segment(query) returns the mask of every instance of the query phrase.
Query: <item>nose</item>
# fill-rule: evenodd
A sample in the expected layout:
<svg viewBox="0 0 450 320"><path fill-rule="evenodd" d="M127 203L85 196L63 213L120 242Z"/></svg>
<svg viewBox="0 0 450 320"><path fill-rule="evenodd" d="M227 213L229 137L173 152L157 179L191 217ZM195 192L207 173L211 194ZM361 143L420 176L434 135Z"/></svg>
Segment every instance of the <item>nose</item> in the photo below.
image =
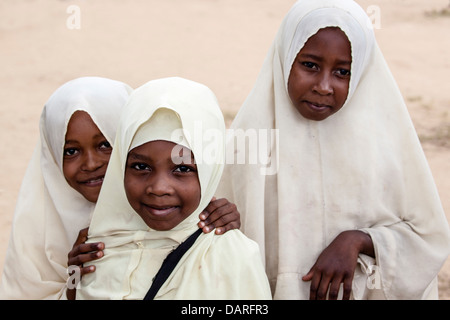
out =
<svg viewBox="0 0 450 320"><path fill-rule="evenodd" d="M149 195L154 195L160 197L167 195L171 195L172 194L174 189L173 189L170 178L165 174L163 173L156 173L152 175L152 177L148 179L147 183L146 192Z"/></svg>
<svg viewBox="0 0 450 320"><path fill-rule="evenodd" d="M94 171L101 167L103 165L103 161L102 160L96 153L92 151L89 151L84 154L83 161L81 168L81 170L86 171Z"/></svg>
<svg viewBox="0 0 450 320"><path fill-rule="evenodd" d="M333 94L334 92L332 81L332 76L326 72L322 72L318 77L317 81L312 90L319 94L324 96Z"/></svg>

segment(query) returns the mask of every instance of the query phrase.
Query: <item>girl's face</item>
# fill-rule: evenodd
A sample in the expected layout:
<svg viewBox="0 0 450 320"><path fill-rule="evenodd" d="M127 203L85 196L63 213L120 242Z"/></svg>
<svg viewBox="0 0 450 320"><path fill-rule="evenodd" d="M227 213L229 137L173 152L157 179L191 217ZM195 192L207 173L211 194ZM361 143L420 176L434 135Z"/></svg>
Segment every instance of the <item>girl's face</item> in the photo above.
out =
<svg viewBox="0 0 450 320"><path fill-rule="evenodd" d="M124 184L128 200L133 209L137 212L149 227L156 230L169 230L173 228L195 211L200 202L201 190L198 178L196 165L189 149L181 147L169 141L158 140L146 143L131 150L128 155L125 172ZM177 150L173 155L171 150ZM172 156L178 158L173 160ZM175 145L179 148L174 149Z"/></svg>
<svg viewBox="0 0 450 320"><path fill-rule="evenodd" d="M292 66L288 82L288 91L290 98L294 105L301 115L307 119L319 121L325 119L338 111L342 107L346 100L349 88L350 74L350 69L352 60L351 53L351 46L344 32L338 28L332 27L320 29L316 34L309 38L298 54Z"/></svg>
<svg viewBox="0 0 450 320"><path fill-rule="evenodd" d="M106 139L87 113L82 111L77 111L72 116L68 124L65 140L63 159L63 173L69 185L84 196L90 202L96 202L98 198L105 174L112 150L111 145Z"/></svg>

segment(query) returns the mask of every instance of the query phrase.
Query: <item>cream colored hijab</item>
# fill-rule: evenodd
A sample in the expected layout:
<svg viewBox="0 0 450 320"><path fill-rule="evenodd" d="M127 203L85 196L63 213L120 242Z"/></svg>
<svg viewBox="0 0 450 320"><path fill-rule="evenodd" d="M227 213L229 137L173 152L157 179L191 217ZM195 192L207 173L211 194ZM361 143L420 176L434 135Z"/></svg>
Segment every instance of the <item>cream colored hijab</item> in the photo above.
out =
<svg viewBox="0 0 450 320"><path fill-rule="evenodd" d="M84 77L67 82L55 91L45 105L40 120L40 134L37 145L24 177L17 201L9 244L7 251L0 290L0 299L53 299L64 298L64 291L67 278L67 256L77 237L79 230L88 226L91 214L95 204L88 201L80 194L69 186L65 179L62 171L65 136L68 123L73 113L80 110L88 113L108 141L112 144L115 138L115 133L121 109L125 104L131 89L128 85L118 81L96 77Z"/></svg>
<svg viewBox="0 0 450 320"><path fill-rule="evenodd" d="M237 205L241 214L243 232L259 244L265 257L266 269L275 299L308 299L310 283L300 280L311 268L320 254L340 232L347 230L361 230L371 235L375 248L376 262L360 254L360 266L354 276L353 298L419 299L426 296L437 298L436 277L449 252L449 229L431 173L403 99L376 42L367 15L355 2L348 0L301 0L296 3L285 17L265 60L257 81L232 124L231 129L278 129L279 140L272 140L272 150L260 163L270 163L278 171L273 175L261 175L260 164L227 165L217 196L224 196ZM287 81L293 61L309 37L323 27L340 27L349 39L352 49L352 59L350 87L346 103L340 111L325 120L317 122L303 118L290 101L287 90ZM230 143L229 147L239 155L247 150Z"/></svg>
<svg viewBox="0 0 450 320"><path fill-rule="evenodd" d="M167 78L149 82L134 91L121 118L116 141L102 189L89 230L91 242L101 241L105 243L104 258L95 261L96 273L83 276L80 287L77 291L77 299L143 299L166 256L197 229L198 215L207 206L214 194L221 177L224 164L225 128L223 116L213 93L206 86L180 78ZM195 158L201 190L201 198L199 206L192 214L171 230L159 231L150 229L128 203L123 185L126 160L130 150L144 143L157 140L165 140L184 145L192 150ZM233 230L220 237L213 233L201 235L190 250L184 256L158 293L155 299L244 299L271 298L268 282L257 245L237 230Z"/></svg>

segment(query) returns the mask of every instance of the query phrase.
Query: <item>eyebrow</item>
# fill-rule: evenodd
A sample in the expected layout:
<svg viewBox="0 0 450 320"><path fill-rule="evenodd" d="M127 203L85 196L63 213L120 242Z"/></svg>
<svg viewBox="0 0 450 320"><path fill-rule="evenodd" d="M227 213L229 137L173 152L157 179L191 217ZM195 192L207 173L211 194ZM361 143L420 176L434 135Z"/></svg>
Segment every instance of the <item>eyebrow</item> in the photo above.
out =
<svg viewBox="0 0 450 320"><path fill-rule="evenodd" d="M128 158L132 158L136 160L146 161L150 161L152 160L148 157L142 154L136 153L132 151L130 151L128 156L130 157Z"/></svg>
<svg viewBox="0 0 450 320"><path fill-rule="evenodd" d="M67 144L76 144L79 142L75 140L66 140L65 142L65 146Z"/></svg>
<svg viewBox="0 0 450 320"><path fill-rule="evenodd" d="M128 155L128 159L132 158L134 160L138 160L146 162L151 162L154 160L142 154L136 153L132 151L130 151ZM191 163L195 163L195 158L192 152L190 152ZM170 158L169 157L168 162L172 162L172 158ZM176 156L180 158L180 159L184 159L184 157L180 156Z"/></svg>
<svg viewBox="0 0 450 320"><path fill-rule="evenodd" d="M107 140L105 136L101 134L97 134L92 137L92 140L100 138ZM65 144L78 144L79 142L80 141L74 140L65 140Z"/></svg>
<svg viewBox="0 0 450 320"><path fill-rule="evenodd" d="M303 58L308 58L321 62L325 59L324 58L320 56L314 55L316 54L306 53L302 53L300 56ZM337 60L337 64L342 65L351 65L351 61L345 60Z"/></svg>

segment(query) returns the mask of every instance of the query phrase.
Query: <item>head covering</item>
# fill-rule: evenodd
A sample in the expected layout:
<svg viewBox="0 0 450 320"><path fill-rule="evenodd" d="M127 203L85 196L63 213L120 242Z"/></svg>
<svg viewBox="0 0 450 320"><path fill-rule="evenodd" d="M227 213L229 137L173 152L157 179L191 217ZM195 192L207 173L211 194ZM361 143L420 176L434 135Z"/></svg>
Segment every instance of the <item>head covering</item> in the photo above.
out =
<svg viewBox="0 0 450 320"><path fill-rule="evenodd" d="M431 173L401 94L377 44L367 14L355 2L348 0L299 0L291 9L283 21L252 90L242 106L231 126L234 132L272 130L276 133L265 155L259 150L259 164L231 164L226 166L218 194L235 203L240 210L243 233L258 242L265 257L266 268L275 299L308 299L310 283L300 280L311 268L320 254L340 232L347 230L362 230L370 235L375 246L376 262L361 254L353 283L353 298L385 297L391 299L418 299L428 295L437 275L449 252L449 235L448 226ZM324 27L339 27L346 35L351 45L352 58L350 88L345 104L340 111L322 121L309 120L301 116L291 102L287 89L287 80L295 57L309 38ZM239 156L248 150L231 139L226 153ZM378 290L367 290L375 269L379 272Z"/></svg>
<svg viewBox="0 0 450 320"><path fill-rule="evenodd" d="M66 83L55 91L44 106L40 120L40 134L37 145L24 177L17 201L9 244L7 251L0 290L0 297L4 299L53 299L62 297L67 278L67 255L72 248L80 229L87 227L95 204L87 200L67 183L63 174L63 153L67 126L72 115L77 111L86 111L111 145L114 141L116 128L121 110L132 89L126 83L99 77L81 77Z"/></svg>
<svg viewBox="0 0 450 320"><path fill-rule="evenodd" d="M126 107L127 112L122 116L109 165L89 230L89 241L105 243L104 257L95 261L96 272L82 277L81 287L77 290L77 299L143 299L163 261L169 253L198 229L198 217L213 197L222 174L224 163L225 137L225 126L223 117L215 96L206 86L189 80L174 77L150 81L133 92ZM156 140L165 140L188 147L194 153L201 193L199 207L184 220L170 230L158 231L150 229L128 203L124 186L125 166L128 152L139 145ZM222 236L202 234L182 259L158 293L156 299L205 299L241 297L254 298L270 298L270 290L257 245L237 230L232 230ZM255 268L254 274L245 281L240 280L239 268ZM221 281L214 281L215 277L223 277Z"/></svg>

